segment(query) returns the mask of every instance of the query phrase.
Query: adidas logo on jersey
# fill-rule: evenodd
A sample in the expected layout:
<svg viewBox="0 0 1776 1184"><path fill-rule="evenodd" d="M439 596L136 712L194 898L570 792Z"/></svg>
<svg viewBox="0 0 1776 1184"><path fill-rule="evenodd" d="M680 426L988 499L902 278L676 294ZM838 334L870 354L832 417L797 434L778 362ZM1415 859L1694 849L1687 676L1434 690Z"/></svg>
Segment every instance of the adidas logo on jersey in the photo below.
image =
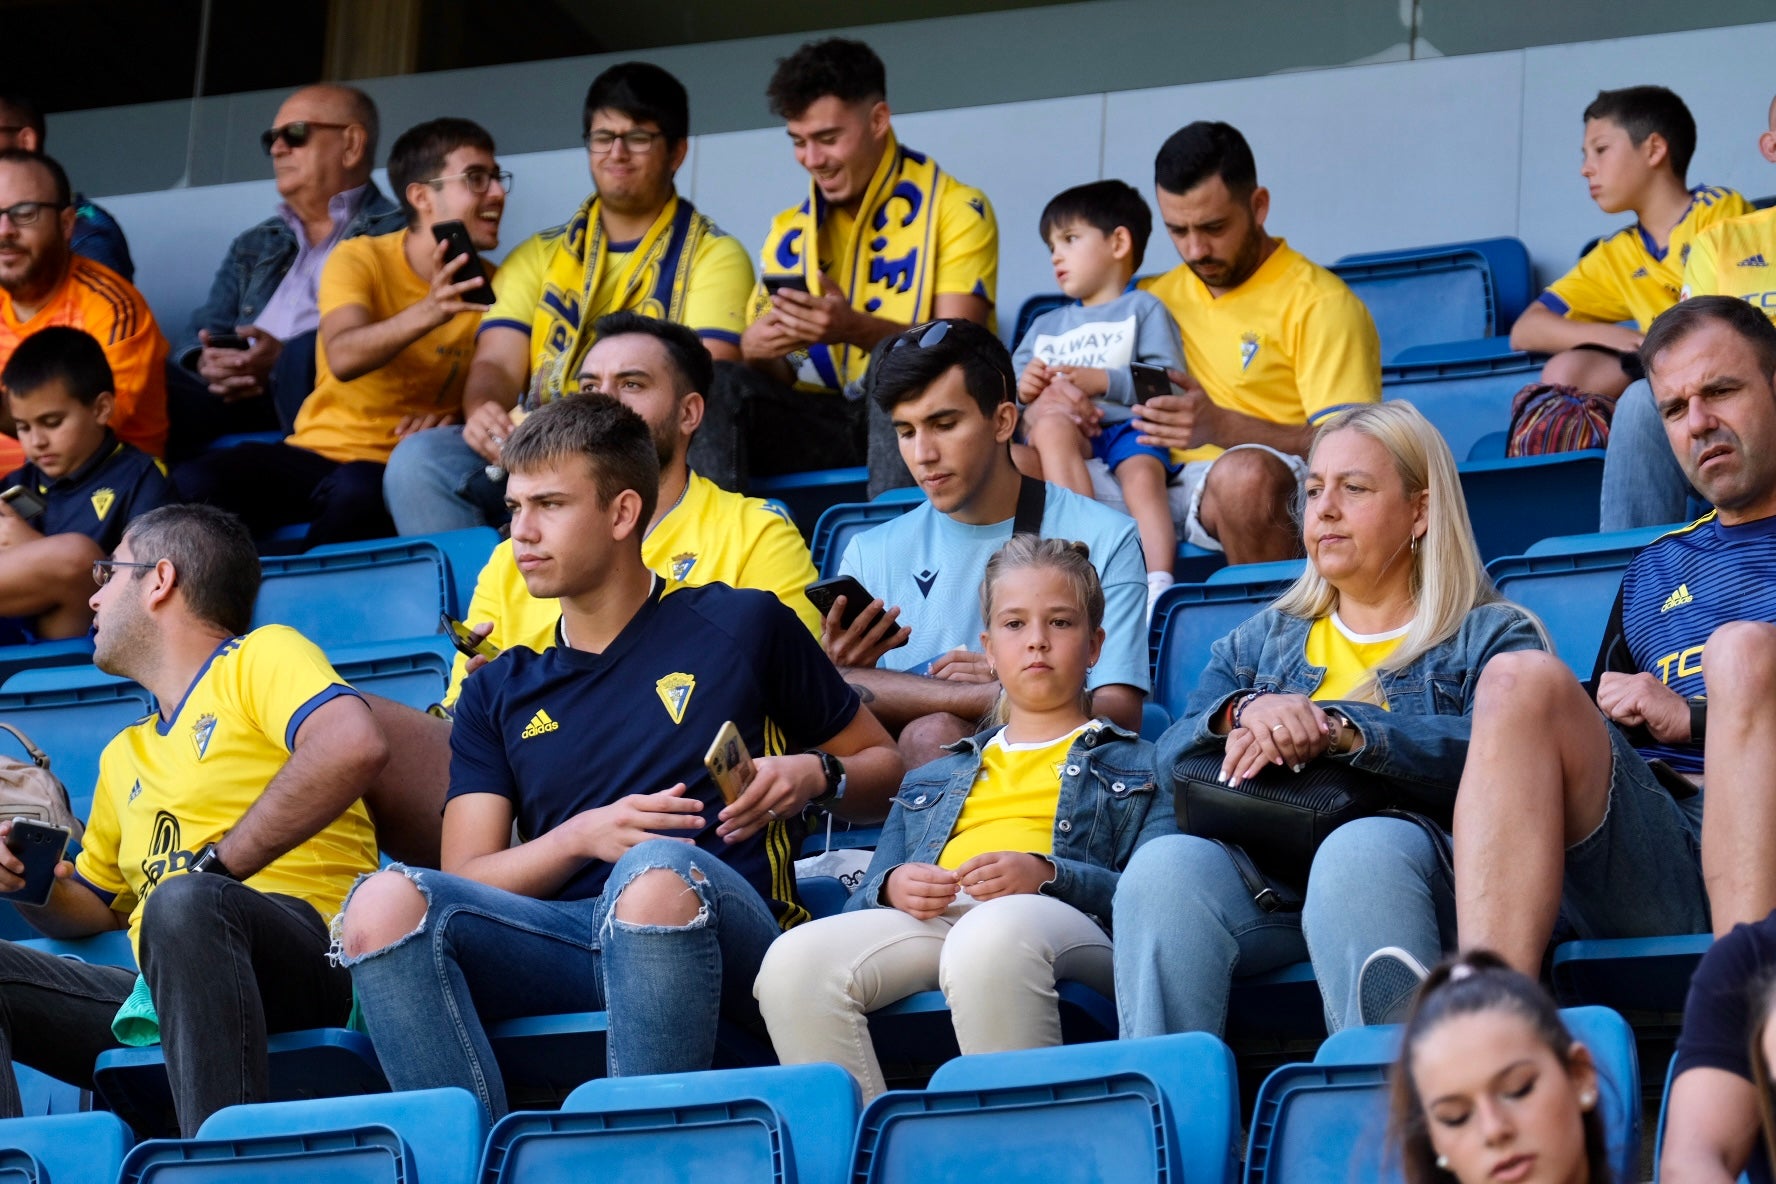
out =
<svg viewBox="0 0 1776 1184"><path fill-rule="evenodd" d="M547 711L539 710L532 718L521 734L521 739L530 739L559 729L559 724L548 716Z"/></svg>
<svg viewBox="0 0 1776 1184"><path fill-rule="evenodd" d="M1693 602L1693 597L1687 588L1687 584L1680 584L1664 602L1660 610L1662 614Z"/></svg>
<svg viewBox="0 0 1776 1184"><path fill-rule="evenodd" d="M1736 266L1743 268L1764 268L1768 266L1764 256L1760 253L1756 253L1740 261Z"/></svg>

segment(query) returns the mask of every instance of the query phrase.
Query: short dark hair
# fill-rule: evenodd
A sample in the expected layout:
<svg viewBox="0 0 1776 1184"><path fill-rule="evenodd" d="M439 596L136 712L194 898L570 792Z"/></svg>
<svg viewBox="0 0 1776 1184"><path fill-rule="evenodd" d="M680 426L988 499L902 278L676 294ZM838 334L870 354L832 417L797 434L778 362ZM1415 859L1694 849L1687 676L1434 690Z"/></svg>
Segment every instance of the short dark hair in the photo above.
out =
<svg viewBox="0 0 1776 1184"><path fill-rule="evenodd" d="M64 208L72 204L72 188L66 171L55 159L41 152L15 147L0 150L0 164L33 164L45 170L51 177L58 205Z"/></svg>
<svg viewBox="0 0 1776 1184"><path fill-rule="evenodd" d="M931 384L952 368L962 368L965 388L986 416L991 416L999 405L1012 399L1017 383L1009 352L995 333L972 321L952 317L915 326L881 342L874 351L867 375L873 399L882 411L889 412L902 403L920 397Z"/></svg>
<svg viewBox="0 0 1776 1184"><path fill-rule="evenodd" d="M789 56L778 60L766 92L771 112L780 119L796 119L821 98L833 96L846 103L874 102L886 99L886 70L879 56L865 42L837 37L805 43Z"/></svg>
<svg viewBox="0 0 1776 1184"><path fill-rule="evenodd" d="M500 455L507 472L527 472L577 455L589 461L600 501L605 506L625 490L635 490L642 500L641 522L651 522L658 498L661 464L658 450L645 419L607 394L574 394L557 399L527 416L506 442Z"/></svg>
<svg viewBox="0 0 1776 1184"><path fill-rule="evenodd" d="M617 110L637 123L650 122L656 124L670 145L674 146L688 138L689 116L688 93L679 79L661 67L642 60L616 64L598 75L588 88L582 112L582 140L590 134L592 117L597 110Z"/></svg>
<svg viewBox="0 0 1776 1184"><path fill-rule="evenodd" d="M1158 187L1174 194L1182 194L1218 175L1231 193L1242 197L1250 194L1257 186L1256 166L1249 144L1238 130L1229 124L1217 121L1196 121L1178 130L1165 141L1155 158L1155 182Z"/></svg>
<svg viewBox="0 0 1776 1184"><path fill-rule="evenodd" d="M1737 333L1753 350L1760 369L1766 378L1776 375L1776 326L1758 309L1744 300L1730 296L1709 295L1693 297L1666 310L1654 320L1643 340L1639 352L1643 369L1650 373L1658 355L1709 323L1722 323Z"/></svg>
<svg viewBox="0 0 1776 1184"><path fill-rule="evenodd" d="M714 364L709 351L695 331L684 325L664 319L649 317L629 309L601 316L594 324L595 341L622 335L647 335L661 343L675 372L679 396L695 392L711 396L714 384Z"/></svg>
<svg viewBox="0 0 1776 1184"><path fill-rule="evenodd" d="M1600 91L1584 112L1584 120L1602 119L1621 126L1636 147L1642 145L1650 134L1657 133L1666 141L1672 170L1680 181L1684 180L1697 143L1696 125L1691 113L1680 97L1667 88L1652 84Z"/></svg>
<svg viewBox="0 0 1776 1184"><path fill-rule="evenodd" d="M1045 245L1056 228L1082 223L1091 226L1108 236L1120 227L1128 230L1132 241L1131 269L1139 269L1152 231L1152 212L1138 191L1122 180L1103 180L1070 188L1053 197L1042 212L1038 230Z"/></svg>
<svg viewBox="0 0 1776 1184"><path fill-rule="evenodd" d="M419 124L402 133L392 146L387 166L389 183L411 227L416 224L418 215L406 196L406 189L412 183L430 181L442 175L448 154L462 147L480 148L491 154L495 151L494 139L484 128L470 120L454 117L443 117Z"/></svg>
<svg viewBox="0 0 1776 1184"><path fill-rule="evenodd" d="M0 115L10 121L15 121L19 127L31 130L36 134L39 150L43 148L46 141L46 124L42 111L32 98L16 92L0 93Z"/></svg>
<svg viewBox="0 0 1776 1184"><path fill-rule="evenodd" d="M59 381L70 396L84 405L91 407L102 393L115 392L114 376L102 347L90 334L72 327L53 326L38 331L20 342L0 372L0 388L9 396L23 398L38 391L52 382Z"/></svg>
<svg viewBox="0 0 1776 1184"><path fill-rule="evenodd" d="M253 610L261 580L260 562L250 532L236 515L213 506L193 503L163 506L131 521L124 535L138 561L153 563L165 558L173 563L177 585L193 615L234 635L245 634L251 627Z"/></svg>

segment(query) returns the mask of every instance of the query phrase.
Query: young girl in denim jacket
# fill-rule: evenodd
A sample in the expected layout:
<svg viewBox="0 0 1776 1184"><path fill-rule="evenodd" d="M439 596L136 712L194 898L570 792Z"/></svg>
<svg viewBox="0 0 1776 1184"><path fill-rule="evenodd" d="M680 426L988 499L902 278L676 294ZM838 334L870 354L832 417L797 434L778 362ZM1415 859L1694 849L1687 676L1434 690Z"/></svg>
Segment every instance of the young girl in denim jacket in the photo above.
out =
<svg viewBox="0 0 1776 1184"><path fill-rule="evenodd" d="M1018 534L989 561L982 589L983 648L1003 687L1000 713L1006 722L956 745L953 754L907 774L866 875L842 914L800 926L771 945L754 990L782 1063L837 1062L854 1074L868 1099L886 1088L868 1029L867 1013L918 992L942 986L964 1054L1060 1044L1056 980L1077 980L1107 995L1114 990L1108 918L1118 874L1140 843L1177 830L1170 796L1156 793L1152 745L1090 713L1085 677L1103 642L1104 595L1084 545Z"/></svg>

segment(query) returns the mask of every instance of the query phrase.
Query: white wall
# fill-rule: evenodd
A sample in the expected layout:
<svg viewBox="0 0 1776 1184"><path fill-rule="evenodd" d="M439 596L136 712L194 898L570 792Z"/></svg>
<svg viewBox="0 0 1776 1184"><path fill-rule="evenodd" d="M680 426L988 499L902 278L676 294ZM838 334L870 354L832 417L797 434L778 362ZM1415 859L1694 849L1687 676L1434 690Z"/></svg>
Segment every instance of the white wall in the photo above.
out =
<svg viewBox="0 0 1776 1184"><path fill-rule="evenodd" d="M1400 62L913 114L896 120L900 136L991 196L1001 227L1000 307L1005 332L1025 297L1055 287L1035 228L1042 205L1062 188L1101 177L1119 177L1147 190L1155 150L1169 132L1196 118L1226 119L1248 135L1273 198L1270 227L1313 258L1326 261L1357 251L1514 234L1526 240L1543 280L1563 272L1585 240L1628 221L1596 210L1577 171L1581 110L1598 89L1652 81L1685 96L1702 132L1690 180L1736 187L1753 197L1776 191L1776 172L1757 155L1756 143L1776 80L1767 65L1776 55L1776 23L1460 57ZM102 198L127 229L142 288L170 336L178 337L235 232L268 215L277 196L268 181ZM681 188L712 218L755 250L772 213L803 197L808 186L779 128L698 136L680 176ZM502 157L518 178L504 223L503 246L567 217L590 186L582 148ZM1143 270L1164 270L1177 260L1158 232Z"/></svg>

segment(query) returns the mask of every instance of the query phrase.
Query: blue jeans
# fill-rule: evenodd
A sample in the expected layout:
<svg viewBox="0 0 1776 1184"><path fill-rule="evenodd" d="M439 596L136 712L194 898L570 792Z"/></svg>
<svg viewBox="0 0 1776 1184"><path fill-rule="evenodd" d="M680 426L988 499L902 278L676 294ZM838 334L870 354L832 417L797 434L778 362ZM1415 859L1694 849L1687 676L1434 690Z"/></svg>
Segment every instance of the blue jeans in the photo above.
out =
<svg viewBox="0 0 1776 1184"><path fill-rule="evenodd" d="M486 461L463 442L463 427L459 425L434 428L410 436L397 443L383 475L383 495L399 535L429 534L484 525L498 526L506 520L503 479L491 480L485 475Z"/></svg>
<svg viewBox="0 0 1776 1184"><path fill-rule="evenodd" d="M516 1017L596 1010L609 1011L608 1070L612 1076L706 1070L714 1057L718 1021L723 1012L756 1028L761 1025L751 986L779 925L751 883L707 851L665 840L649 840L629 850L614 866L606 893L576 902L533 899L437 871L401 868L427 900L427 913L416 930L378 952L340 960L349 966L369 1031L391 1084L397 1091L455 1085L476 1093L492 1121L508 1109L504 1084L486 1032L488 1025ZM612 909L624 885L654 867L670 869L684 877L702 900L699 915L684 927L638 925L615 919Z"/></svg>
<svg viewBox="0 0 1776 1184"><path fill-rule="evenodd" d="M1707 511L1690 484L1674 454L1657 411L1648 382L1643 379L1632 383L1618 400L1613 416L1605 460L1600 501L1600 530L1613 531L1685 521Z"/></svg>

